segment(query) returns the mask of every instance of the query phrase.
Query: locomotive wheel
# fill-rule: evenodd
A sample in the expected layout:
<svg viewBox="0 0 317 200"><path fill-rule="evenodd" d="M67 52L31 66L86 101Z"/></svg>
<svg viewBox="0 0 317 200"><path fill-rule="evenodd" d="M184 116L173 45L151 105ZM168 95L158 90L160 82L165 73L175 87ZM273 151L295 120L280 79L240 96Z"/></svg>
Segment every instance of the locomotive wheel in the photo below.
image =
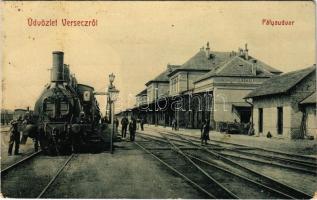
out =
<svg viewBox="0 0 317 200"><path fill-rule="evenodd" d="M42 150L45 155L50 155L49 145L47 140L43 138L40 138L39 141L41 150Z"/></svg>
<svg viewBox="0 0 317 200"><path fill-rule="evenodd" d="M40 146L44 154L47 155L53 156L57 155L57 153L55 147L49 144L50 143L46 140L40 140Z"/></svg>
<svg viewBox="0 0 317 200"><path fill-rule="evenodd" d="M54 143L46 138L40 138L39 143L40 141L40 146L45 155L49 155L53 156L58 155L70 154L72 153L72 149L70 144L60 144L54 145Z"/></svg>

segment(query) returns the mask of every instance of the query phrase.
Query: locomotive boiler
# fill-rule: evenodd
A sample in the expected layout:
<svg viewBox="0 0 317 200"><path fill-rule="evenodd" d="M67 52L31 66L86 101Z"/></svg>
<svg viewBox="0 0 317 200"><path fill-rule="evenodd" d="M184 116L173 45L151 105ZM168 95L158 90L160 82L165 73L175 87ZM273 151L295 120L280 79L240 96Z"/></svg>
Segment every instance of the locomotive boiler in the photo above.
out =
<svg viewBox="0 0 317 200"><path fill-rule="evenodd" d="M36 102L34 109L34 124L37 130L33 137L38 139L42 150L47 154L63 154L72 152L93 151L99 151L106 147L109 142L109 135L107 129L104 124L101 123L101 115L97 100L96 99L94 93L94 88L88 85L80 84L76 80L75 76L70 73L69 65L64 64L64 53L60 51L53 51L53 66L51 70L51 82L45 86L44 90Z"/></svg>

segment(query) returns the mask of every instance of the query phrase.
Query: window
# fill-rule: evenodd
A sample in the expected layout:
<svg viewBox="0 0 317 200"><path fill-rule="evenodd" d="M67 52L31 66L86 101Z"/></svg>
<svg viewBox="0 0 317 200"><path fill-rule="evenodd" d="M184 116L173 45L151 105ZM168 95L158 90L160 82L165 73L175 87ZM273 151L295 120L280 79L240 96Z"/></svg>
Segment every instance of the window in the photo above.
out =
<svg viewBox="0 0 317 200"><path fill-rule="evenodd" d="M53 102L51 102L47 100L45 100L43 105L43 109L44 113L46 113L49 117L50 115L50 117L54 115L55 113L56 108L55 107L55 103Z"/></svg>
<svg viewBox="0 0 317 200"><path fill-rule="evenodd" d="M173 79L172 77L171 84L171 91L172 93L176 93L179 92L179 82L178 77L174 77Z"/></svg>
<svg viewBox="0 0 317 200"><path fill-rule="evenodd" d="M158 90L157 86L154 90L155 95L155 99L158 99Z"/></svg>
<svg viewBox="0 0 317 200"><path fill-rule="evenodd" d="M261 133L263 132L263 108L259 108L258 111L259 116L258 121L259 119L258 124L259 122L258 127L258 132Z"/></svg>
<svg viewBox="0 0 317 200"><path fill-rule="evenodd" d="M61 102L60 105L60 114L63 115L67 115L69 111L69 106L67 102Z"/></svg>
<svg viewBox="0 0 317 200"><path fill-rule="evenodd" d="M277 107L277 132L278 134L282 134L283 132L283 107Z"/></svg>
<svg viewBox="0 0 317 200"><path fill-rule="evenodd" d="M56 117L60 115L62 116L65 115L69 114L69 105L67 101L64 101L66 100L60 102L58 101L54 102L56 101L46 99L44 102L43 107L44 114L45 112L47 116L55 118Z"/></svg>

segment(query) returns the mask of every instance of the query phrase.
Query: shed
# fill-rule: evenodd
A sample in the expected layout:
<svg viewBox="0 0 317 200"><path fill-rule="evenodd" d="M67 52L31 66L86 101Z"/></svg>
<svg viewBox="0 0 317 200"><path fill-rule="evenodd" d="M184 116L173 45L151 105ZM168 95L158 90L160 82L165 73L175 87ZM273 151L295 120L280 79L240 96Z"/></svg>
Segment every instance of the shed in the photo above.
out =
<svg viewBox="0 0 317 200"><path fill-rule="evenodd" d="M253 107L253 120L255 132L259 134L263 133L264 135L269 132L276 137L291 138L296 139L305 137L305 129L307 129L307 118L305 117L305 113L301 104L305 104L311 102L311 95L316 92L316 66L314 65L304 69L291 72L270 78L257 88L248 94L245 98L248 99L252 99Z"/></svg>

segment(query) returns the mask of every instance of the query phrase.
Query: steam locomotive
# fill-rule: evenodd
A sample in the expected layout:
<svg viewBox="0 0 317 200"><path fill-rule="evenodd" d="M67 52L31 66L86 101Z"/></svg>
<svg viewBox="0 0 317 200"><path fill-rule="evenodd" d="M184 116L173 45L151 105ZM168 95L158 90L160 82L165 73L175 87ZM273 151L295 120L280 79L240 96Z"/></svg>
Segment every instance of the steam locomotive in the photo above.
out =
<svg viewBox="0 0 317 200"><path fill-rule="evenodd" d="M29 133L29 136L35 138L39 141L41 149L47 154L53 155L58 154L63 154L72 152L91 151L99 151L107 147L110 141L109 135L110 131L108 131L105 125L101 123L101 115L99 106L94 94L94 88L88 85L80 84L76 80L75 76L70 73L69 65L64 64L64 53L59 51L53 51L53 66L51 70L51 82L45 86L44 90L38 99L35 104L33 116L33 129L33 133Z"/></svg>

